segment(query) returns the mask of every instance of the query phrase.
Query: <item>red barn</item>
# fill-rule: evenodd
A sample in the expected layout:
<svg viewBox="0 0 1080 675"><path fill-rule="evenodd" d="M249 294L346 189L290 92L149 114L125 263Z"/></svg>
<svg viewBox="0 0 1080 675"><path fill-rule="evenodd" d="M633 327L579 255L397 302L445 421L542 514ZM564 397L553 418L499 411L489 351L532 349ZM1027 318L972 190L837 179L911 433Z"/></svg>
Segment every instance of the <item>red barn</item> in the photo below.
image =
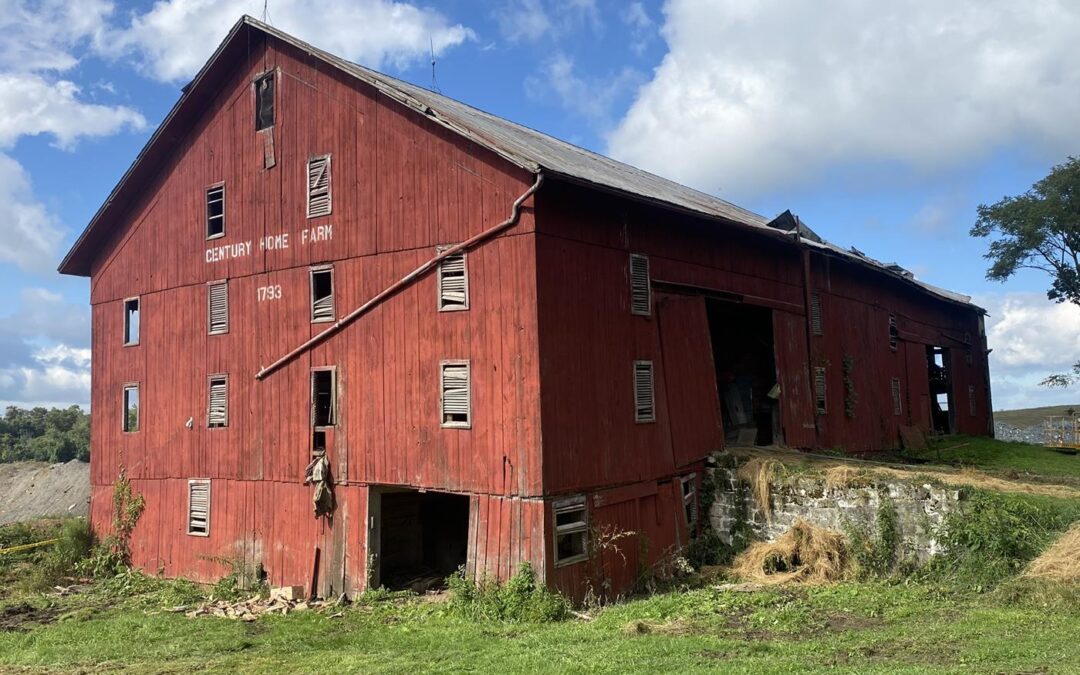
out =
<svg viewBox="0 0 1080 675"><path fill-rule="evenodd" d="M199 73L64 259L61 272L91 277L93 329L92 522L99 531L110 528L112 487L122 467L147 504L131 540L134 563L166 575L213 581L234 562L264 569L272 584L300 585L326 596L455 570L504 578L526 561L551 585L576 596L606 579L616 591L630 588L640 570L685 544L698 528L696 485L708 454L734 443L870 451L897 447L901 427L988 435L992 417L982 311L966 298L922 284L902 269L825 243L788 212L770 221L741 208L335 57L251 18L243 18Z"/></svg>

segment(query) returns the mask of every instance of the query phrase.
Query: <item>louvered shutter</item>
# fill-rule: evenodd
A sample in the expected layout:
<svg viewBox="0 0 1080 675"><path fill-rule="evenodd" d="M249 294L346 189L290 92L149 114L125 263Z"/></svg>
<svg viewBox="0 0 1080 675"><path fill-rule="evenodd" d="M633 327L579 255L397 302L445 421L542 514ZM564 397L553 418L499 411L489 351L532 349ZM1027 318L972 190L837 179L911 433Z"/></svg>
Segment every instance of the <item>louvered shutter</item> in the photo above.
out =
<svg viewBox="0 0 1080 675"><path fill-rule="evenodd" d="M330 155L310 159L308 163L308 208L307 216L310 218L331 215L331 162Z"/></svg>
<svg viewBox="0 0 1080 675"><path fill-rule="evenodd" d="M223 377L216 377L210 379L209 388L208 415L208 427L223 427L227 426L228 420L228 413L227 378Z"/></svg>
<svg viewBox="0 0 1080 675"><path fill-rule="evenodd" d="M812 334L818 336L823 335L821 307L821 301L820 294L816 293L811 293L811 305L810 309L811 317L811 324Z"/></svg>
<svg viewBox="0 0 1080 675"><path fill-rule="evenodd" d="M443 258L439 265L438 275L439 310L468 309L468 286L466 262L464 252Z"/></svg>
<svg viewBox="0 0 1080 675"><path fill-rule="evenodd" d="M827 410L826 387L826 376L824 367L815 367L814 383L815 389L816 407L818 414L826 414Z"/></svg>
<svg viewBox="0 0 1080 675"><path fill-rule="evenodd" d="M188 519L188 534L205 536L209 534L210 502L210 481L199 481L193 480L189 482Z"/></svg>
<svg viewBox="0 0 1080 675"><path fill-rule="evenodd" d="M651 314L651 295L649 269L649 259L645 256L631 253L629 262L630 268L631 300L631 314L647 316Z"/></svg>
<svg viewBox="0 0 1080 675"><path fill-rule="evenodd" d="M443 426L468 426L470 422L471 403L470 398L470 368L468 363L443 363L441 370L441 402L442 422Z"/></svg>
<svg viewBox="0 0 1080 675"><path fill-rule="evenodd" d="M976 396L976 389L974 385L969 385L968 389L969 403L969 413L971 417L975 417L977 415Z"/></svg>
<svg viewBox="0 0 1080 675"><path fill-rule="evenodd" d="M892 378L891 383L891 391L893 403L893 415L902 415L902 399L901 382L899 378Z"/></svg>
<svg viewBox="0 0 1080 675"><path fill-rule="evenodd" d="M654 386L653 365L651 361L636 361L634 365L634 384L635 422L655 422L655 405Z"/></svg>
<svg viewBox="0 0 1080 675"><path fill-rule="evenodd" d="M333 273L331 269L311 270L311 295L312 299L311 318L313 322L334 320L335 314L333 279Z"/></svg>
<svg viewBox="0 0 1080 675"><path fill-rule="evenodd" d="M228 294L228 287L227 283L217 283L209 285L209 334L219 334L228 332L229 327Z"/></svg>

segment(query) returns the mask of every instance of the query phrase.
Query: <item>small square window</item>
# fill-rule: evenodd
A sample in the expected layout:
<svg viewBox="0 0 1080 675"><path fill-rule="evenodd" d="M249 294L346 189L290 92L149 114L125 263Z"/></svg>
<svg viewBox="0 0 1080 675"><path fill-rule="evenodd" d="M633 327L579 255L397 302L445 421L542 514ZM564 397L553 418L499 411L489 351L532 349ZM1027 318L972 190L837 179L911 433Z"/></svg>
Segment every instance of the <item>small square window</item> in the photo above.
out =
<svg viewBox="0 0 1080 675"><path fill-rule="evenodd" d="M229 298L227 281L208 283L208 333L212 335L225 334L229 329Z"/></svg>
<svg viewBox="0 0 1080 675"><path fill-rule="evenodd" d="M140 421L140 407L139 384L124 385L123 392L123 415L122 428L124 432L132 433L139 431Z"/></svg>
<svg viewBox="0 0 1080 675"><path fill-rule="evenodd" d="M442 427L471 428L471 376L470 365L468 361L445 361L440 364L441 423Z"/></svg>
<svg viewBox="0 0 1080 675"><path fill-rule="evenodd" d="M468 291L468 279L465 253L461 252L444 258L438 265L437 280L439 302L438 307L439 311L467 310L469 306Z"/></svg>
<svg viewBox="0 0 1080 675"><path fill-rule="evenodd" d="M206 479L194 479L189 481L187 520L187 534L197 536L209 536L210 518L210 493L211 481Z"/></svg>
<svg viewBox="0 0 1080 675"><path fill-rule="evenodd" d="M260 131L275 126L275 82L274 73L270 72L255 80L255 91L256 107L255 116L256 130Z"/></svg>
<svg viewBox="0 0 1080 675"><path fill-rule="evenodd" d="M556 566L566 565L588 559L588 520L586 503L583 497L575 497L554 502L553 506L554 522L554 562Z"/></svg>
<svg viewBox="0 0 1080 675"><path fill-rule="evenodd" d="M335 312L333 274L333 270L329 268L312 269L310 277L311 285L311 323L328 322L335 320Z"/></svg>
<svg viewBox="0 0 1080 675"><path fill-rule="evenodd" d="M322 368L311 371L311 387L312 425L317 428L334 426L336 422L337 396L336 377L336 370L332 368Z"/></svg>
<svg viewBox="0 0 1080 675"><path fill-rule="evenodd" d="M225 236L225 187L223 183L206 189L206 236L208 240Z"/></svg>
<svg viewBox="0 0 1080 675"><path fill-rule="evenodd" d="M137 297L124 300L124 346L130 346L139 344L140 338L140 299Z"/></svg>
<svg viewBox="0 0 1080 675"><path fill-rule="evenodd" d="M208 389L208 404L207 423L209 428L219 428L228 426L228 375L214 375L209 378Z"/></svg>
<svg viewBox="0 0 1080 675"><path fill-rule="evenodd" d="M649 423L656 422L653 361L635 361L633 365L634 379L635 421L639 423Z"/></svg>

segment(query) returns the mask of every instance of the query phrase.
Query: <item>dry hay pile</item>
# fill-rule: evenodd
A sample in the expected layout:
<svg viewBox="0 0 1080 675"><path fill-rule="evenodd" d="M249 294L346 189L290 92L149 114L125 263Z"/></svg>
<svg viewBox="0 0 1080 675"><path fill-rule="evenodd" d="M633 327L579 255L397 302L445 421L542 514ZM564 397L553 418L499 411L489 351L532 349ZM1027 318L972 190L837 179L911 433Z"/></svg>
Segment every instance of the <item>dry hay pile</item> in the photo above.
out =
<svg viewBox="0 0 1080 675"><path fill-rule="evenodd" d="M749 484L758 507L762 512L767 520L771 521L771 485L776 474L783 466L774 459L762 457L754 457L738 468L736 475L738 479Z"/></svg>
<svg viewBox="0 0 1080 675"><path fill-rule="evenodd" d="M832 490L852 487L856 485L865 478L862 470L846 465L837 465L828 469L825 474L825 482L826 488Z"/></svg>
<svg viewBox="0 0 1080 675"><path fill-rule="evenodd" d="M1080 582L1080 522L1076 523L1041 555L1031 562L1025 572L1023 576L1062 582Z"/></svg>
<svg viewBox="0 0 1080 675"><path fill-rule="evenodd" d="M799 518L788 531L774 541L754 543L736 558L732 566L733 572L745 580L768 584L778 584L792 582L818 584L841 580L846 576L851 566L847 540L841 533L814 525Z"/></svg>

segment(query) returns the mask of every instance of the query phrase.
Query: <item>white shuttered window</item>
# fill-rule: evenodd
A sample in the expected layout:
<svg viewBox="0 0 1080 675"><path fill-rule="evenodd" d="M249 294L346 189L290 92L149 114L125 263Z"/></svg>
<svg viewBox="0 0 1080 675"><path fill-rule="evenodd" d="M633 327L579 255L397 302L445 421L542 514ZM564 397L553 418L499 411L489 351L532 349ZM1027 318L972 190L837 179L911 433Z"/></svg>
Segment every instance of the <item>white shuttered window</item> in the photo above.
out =
<svg viewBox="0 0 1080 675"><path fill-rule="evenodd" d="M228 285L226 281L214 282L208 285L208 331L211 335L228 333L229 327L229 306Z"/></svg>
<svg viewBox="0 0 1080 675"><path fill-rule="evenodd" d="M651 314L651 291L649 269L649 260L645 255L631 254L629 260L631 294L630 299L632 314L647 316Z"/></svg>
<svg viewBox="0 0 1080 675"><path fill-rule="evenodd" d="M331 155L326 155L318 157L313 157L308 162L308 170L307 174L308 188L307 217L311 218L331 215L332 208L331 181Z"/></svg>
<svg viewBox="0 0 1080 675"><path fill-rule="evenodd" d="M205 479L189 480L188 501L188 521L187 534L197 536L208 536L210 523L210 481Z"/></svg>
<svg viewBox="0 0 1080 675"><path fill-rule="evenodd" d="M822 415L827 414L826 368L822 367L815 367L814 372L814 383L816 410L817 414Z"/></svg>
<svg viewBox="0 0 1080 675"><path fill-rule="evenodd" d="M207 417L208 427L215 428L228 426L228 380L227 375L214 375L209 378L208 395L208 413Z"/></svg>
<svg viewBox="0 0 1080 675"><path fill-rule="evenodd" d="M441 423L442 427L467 428L471 427L471 388L470 365L468 361L443 361L440 365L440 376L441 394L440 398L441 412Z"/></svg>
<svg viewBox="0 0 1080 675"><path fill-rule="evenodd" d="M635 413L635 421L641 423L655 422L656 418L655 411L654 377L652 361L635 361L633 365Z"/></svg>
<svg viewBox="0 0 1080 675"><path fill-rule="evenodd" d="M438 265L438 285L439 311L446 311L467 310L469 306L468 287L468 281L465 252L446 257Z"/></svg>

